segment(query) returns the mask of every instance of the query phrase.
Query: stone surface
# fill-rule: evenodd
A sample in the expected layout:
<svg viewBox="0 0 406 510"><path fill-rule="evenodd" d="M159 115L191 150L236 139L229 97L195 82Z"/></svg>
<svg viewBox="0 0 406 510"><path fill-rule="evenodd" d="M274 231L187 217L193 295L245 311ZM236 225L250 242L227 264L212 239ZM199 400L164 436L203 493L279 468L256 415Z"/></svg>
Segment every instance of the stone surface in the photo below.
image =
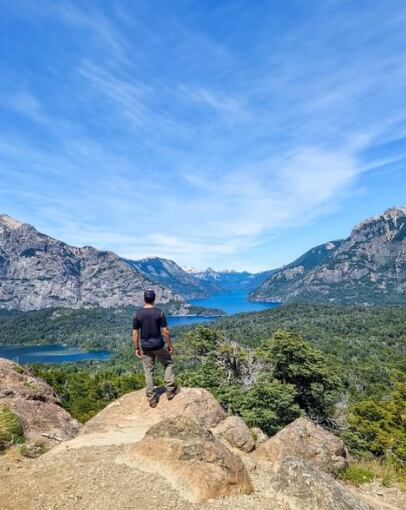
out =
<svg viewBox="0 0 406 510"><path fill-rule="evenodd" d="M230 445L248 453L252 451L255 447L255 442L249 428L241 418L237 416L229 416L212 429L213 434L223 437Z"/></svg>
<svg viewBox="0 0 406 510"><path fill-rule="evenodd" d="M406 208L392 208L377 216L368 219L355 227L348 238L344 240L330 242L313 248L293 262L276 271L260 286L249 297L254 300L278 301L285 302L296 300L309 302L364 303L373 304L388 303L406 303Z"/></svg>
<svg viewBox="0 0 406 510"><path fill-rule="evenodd" d="M158 302L166 303L171 300L182 301L181 297L162 285L154 284L139 271L111 251L101 251L91 247L74 247L40 233L30 225L19 222L5 215L0 215L0 308L30 310L51 307L81 308L102 306L109 307L142 304L144 288L153 286L156 292Z"/></svg>
<svg viewBox="0 0 406 510"><path fill-rule="evenodd" d="M269 439L269 437L261 428L257 427L252 427L250 430L253 437L255 441L256 447L257 447Z"/></svg>
<svg viewBox="0 0 406 510"><path fill-rule="evenodd" d="M76 436L81 428L81 424L62 408L58 397L50 386L42 380L33 376L21 366L9 360L0 358L0 403L10 408L10 410L20 418L25 439L29 445L38 446L49 448Z"/></svg>
<svg viewBox="0 0 406 510"><path fill-rule="evenodd" d="M144 389L132 392L121 397L110 404L94 417L86 423L77 438L70 442L70 447L79 447L89 444L115 444L136 442L142 439L149 428L165 418L173 418L184 417L198 421L203 427L208 428L214 427L220 422L226 418L226 414L215 398L206 390L199 388L181 388L180 392L169 402L163 393L156 408L151 408L146 398Z"/></svg>
<svg viewBox="0 0 406 510"><path fill-rule="evenodd" d="M272 481L272 489L282 502L286 503L289 510L374 510L371 506L349 490L331 476L312 466L301 459L293 457L286 457Z"/></svg>
<svg viewBox="0 0 406 510"><path fill-rule="evenodd" d="M342 440L324 429L307 418L299 418L293 422L275 435L260 445L254 454L257 460L264 460L271 463L274 471L277 471L287 456L293 456L301 458L313 465L326 472L334 473L345 468L349 462L349 455Z"/></svg>
<svg viewBox="0 0 406 510"><path fill-rule="evenodd" d="M160 473L177 488L186 499L193 502L200 502L232 495L249 494L253 489L248 473L240 457L231 451L212 434L209 430L193 419L184 416L174 419L165 419L150 428L142 441L134 445L131 452L138 467L148 471Z"/></svg>

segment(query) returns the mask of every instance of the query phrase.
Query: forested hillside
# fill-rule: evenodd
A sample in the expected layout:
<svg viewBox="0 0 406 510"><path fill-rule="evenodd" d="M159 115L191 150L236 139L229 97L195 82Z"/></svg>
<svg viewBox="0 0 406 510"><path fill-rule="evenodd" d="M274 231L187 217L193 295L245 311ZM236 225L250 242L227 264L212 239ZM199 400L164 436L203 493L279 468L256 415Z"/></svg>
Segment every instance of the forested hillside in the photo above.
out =
<svg viewBox="0 0 406 510"><path fill-rule="evenodd" d="M272 434L301 414L306 414L343 436L353 453L381 458L389 457L399 466L406 461L406 436L404 428L406 393L406 309L399 307L319 306L295 304L256 313L242 314L222 319L210 325L175 329L177 374L179 382L183 385L204 387L212 391L225 407L242 416L249 424L259 426ZM120 329L105 316L100 316L99 332L105 327L110 332L118 349L115 358L108 362L90 362L73 365L35 366L34 371L55 387L67 409L80 419L86 420L112 400L132 389L143 387L143 376L140 364L135 358L128 329Z"/></svg>

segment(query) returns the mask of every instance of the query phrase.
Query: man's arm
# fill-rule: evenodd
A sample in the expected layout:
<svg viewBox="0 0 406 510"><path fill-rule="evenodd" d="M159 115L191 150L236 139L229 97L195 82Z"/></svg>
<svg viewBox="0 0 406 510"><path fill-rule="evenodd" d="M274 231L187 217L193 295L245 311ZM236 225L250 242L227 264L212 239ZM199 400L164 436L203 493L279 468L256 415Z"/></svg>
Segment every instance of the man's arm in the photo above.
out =
<svg viewBox="0 0 406 510"><path fill-rule="evenodd" d="M170 334L170 331L168 327L166 326L164 327L162 327L161 330L164 340L168 348L168 351L171 355L173 352L173 346Z"/></svg>
<svg viewBox="0 0 406 510"><path fill-rule="evenodd" d="M139 333L139 329L133 329L133 340L135 351L135 355L139 358L141 358L141 351L139 343L140 336Z"/></svg>

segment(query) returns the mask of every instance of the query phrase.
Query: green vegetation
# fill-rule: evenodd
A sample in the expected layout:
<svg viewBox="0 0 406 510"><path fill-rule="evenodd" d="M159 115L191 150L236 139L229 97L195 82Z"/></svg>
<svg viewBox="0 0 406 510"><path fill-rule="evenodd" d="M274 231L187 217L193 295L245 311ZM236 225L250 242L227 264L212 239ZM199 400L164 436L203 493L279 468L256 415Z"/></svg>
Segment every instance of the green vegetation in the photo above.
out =
<svg viewBox="0 0 406 510"><path fill-rule="evenodd" d="M271 435L300 415L308 415L342 436L353 453L369 462L374 459L393 464L401 474L405 463L406 439L405 424L406 378L406 309L401 307L376 307L292 304L280 308L228 317L206 325L175 328L177 376L182 385L204 387L210 390L230 412L240 414L251 426L258 425ZM22 313L0 312L0 342L13 343L27 341L62 342L88 348L99 347L115 349L116 356L109 362L89 362L72 365L36 365L32 370L50 383L61 397L64 407L84 422L108 403L126 392L143 387L144 381L140 363L134 357L130 336L132 311L128 309L105 309L71 311L65 310Z"/></svg>
<svg viewBox="0 0 406 510"><path fill-rule="evenodd" d="M378 457L391 457L399 463L406 464L406 375L397 373L397 379L393 380L394 388L384 400L380 402L370 400L360 401L350 408L347 428L343 433L343 437L354 452L362 453L367 451Z"/></svg>
<svg viewBox="0 0 406 510"><path fill-rule="evenodd" d="M371 470L361 466L355 463L351 463L343 472L339 473L339 479L352 483L354 485L358 486L362 484L367 483L373 480L375 476Z"/></svg>
<svg viewBox="0 0 406 510"><path fill-rule="evenodd" d="M140 366L134 363L117 366L113 363L107 367L101 362L88 362L87 363L52 365L36 365L31 367L33 373L47 381L56 391L61 400L63 407L81 422L85 422L95 415L109 403L124 394L144 387L144 378Z"/></svg>
<svg viewBox="0 0 406 510"><path fill-rule="evenodd" d="M322 352L303 340L299 335L278 330L270 340L266 340L256 349L245 347L228 340L223 333L200 325L194 328L178 339L177 346L181 368L179 376L184 385L202 386L212 391L222 404L232 412L241 415L249 425L260 427L269 434L273 434L302 414L306 414L320 421L326 421L332 409L340 388L340 383L333 367L328 366L327 360Z"/></svg>
<svg viewBox="0 0 406 510"><path fill-rule="evenodd" d="M75 310L71 309L46 309L37 311L23 312L15 310L0 310L0 345L27 344L63 343L72 346L79 346L88 350L104 349L120 350L130 341L132 319L135 309L134 307L119 307L117 308L100 308ZM189 315L204 316L218 316L224 314L221 310L192 306L189 310ZM158 305L168 314L172 311L174 303L169 303L165 305Z"/></svg>
<svg viewBox="0 0 406 510"><path fill-rule="evenodd" d="M23 433L20 421L18 417L12 412L8 406L2 405L0 408L0 449L7 447L13 444L20 443L24 440Z"/></svg>

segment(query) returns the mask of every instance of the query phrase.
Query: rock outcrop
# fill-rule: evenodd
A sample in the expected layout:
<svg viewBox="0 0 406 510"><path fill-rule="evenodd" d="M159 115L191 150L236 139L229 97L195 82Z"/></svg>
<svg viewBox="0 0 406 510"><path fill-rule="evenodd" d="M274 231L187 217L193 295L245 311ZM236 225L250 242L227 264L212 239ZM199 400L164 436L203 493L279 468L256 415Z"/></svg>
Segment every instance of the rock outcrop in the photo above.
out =
<svg viewBox="0 0 406 510"><path fill-rule="evenodd" d="M249 296L253 301L279 301L283 302L296 301L372 304L406 304L406 208L392 208L357 225L347 239L329 242L310 250L293 262L276 271Z"/></svg>
<svg viewBox="0 0 406 510"><path fill-rule="evenodd" d="M144 510L160 507L187 510L200 507L200 501L207 510L232 510L236 508L286 510L382 510L378 507L371 507L328 473L320 470L335 464L336 447L323 444L323 454L309 455L306 461L305 442L296 438L299 430L308 441L318 440L335 444L335 436L324 435L314 424L299 420L290 426L290 430L275 441L273 446L284 449L281 454L273 450L272 458L228 446L228 439L212 432L218 430L228 432L235 427L246 432L245 424L235 417L227 417L219 404L208 391L196 388L182 388L171 402L162 396L156 409L149 407L143 390L133 392L118 399L87 423L76 437L52 449L38 459L23 463L16 468L0 463L0 499L5 510L24 508L31 510L58 508L62 510L86 510L91 507L106 510L114 508L137 508ZM4 372L9 388L20 388L21 381L36 384L27 373L18 383L14 374L8 373L14 364ZM46 384L40 381L44 396L50 400L57 398ZM288 447L280 438L293 442Z"/></svg>
<svg viewBox="0 0 406 510"><path fill-rule="evenodd" d="M280 466L272 482L272 489L280 500L287 505L288 510L374 510L371 506L355 495L332 477L307 463L302 459L295 457L286 457Z"/></svg>
<svg viewBox="0 0 406 510"><path fill-rule="evenodd" d="M32 225L24 224L5 215L0 215L0 308L29 310L54 307L83 308L97 307L134 306L142 304L143 289L151 286L156 290L157 302L182 301L181 297L164 286L154 283L120 257L109 251L101 251L91 247L74 247L40 233Z"/></svg>
<svg viewBox="0 0 406 510"><path fill-rule="evenodd" d="M200 502L232 495L249 494L253 489L248 473L240 457L228 449L224 444L217 440L209 430L193 419L183 416L176 419L164 419L149 429L142 441L135 444L131 452L138 467L154 472L158 472L170 481L188 501Z"/></svg>
<svg viewBox="0 0 406 510"><path fill-rule="evenodd" d="M214 434L222 437L232 446L248 453L252 451L255 447L255 442L252 434L249 428L241 418L237 416L229 416L215 427L211 430Z"/></svg>
<svg viewBox="0 0 406 510"><path fill-rule="evenodd" d="M323 471L332 474L344 469L349 464L349 455L342 440L324 429L307 418L298 418L275 435L261 444L255 453L255 457L259 460L263 460L271 463L273 471L278 471L284 463L286 458L290 456L300 458Z"/></svg>
<svg viewBox="0 0 406 510"><path fill-rule="evenodd" d="M47 449L63 441L71 439L77 435L81 427L80 423L62 408L58 397L50 386L42 380L33 376L21 366L9 360L0 358L0 404L9 408L11 412L18 416L21 423L24 437L30 447L36 448Z"/></svg>
<svg viewBox="0 0 406 510"><path fill-rule="evenodd" d="M226 413L214 397L206 390L199 388L182 388L182 391L170 402L163 393L157 407L150 408L143 389L125 395L110 404L85 424L77 441L83 444L89 436L103 437L107 434L123 435L123 442L129 442L142 439L149 428L164 419L176 419L181 417L195 421L197 420L200 425L208 429L215 426L226 418Z"/></svg>

